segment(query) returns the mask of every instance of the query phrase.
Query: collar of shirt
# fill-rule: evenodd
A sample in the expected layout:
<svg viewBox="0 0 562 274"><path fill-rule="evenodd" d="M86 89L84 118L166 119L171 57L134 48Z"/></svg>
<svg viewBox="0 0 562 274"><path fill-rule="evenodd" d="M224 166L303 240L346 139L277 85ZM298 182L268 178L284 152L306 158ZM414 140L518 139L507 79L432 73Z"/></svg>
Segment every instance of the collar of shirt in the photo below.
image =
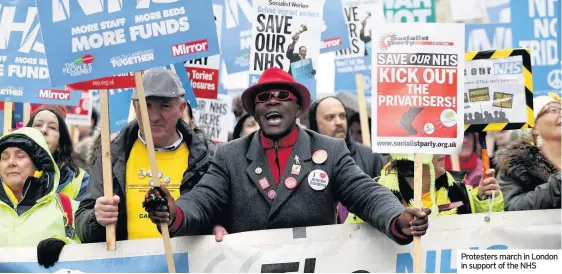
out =
<svg viewBox="0 0 562 274"><path fill-rule="evenodd" d="M175 142L172 145L160 148L159 147L155 147L155 151L160 152L167 152L174 151L178 148L179 148L183 141L183 137L182 133L178 130L176 128L176 130L179 135L179 139ZM147 146L146 142L142 137L140 133L140 129L139 128L138 134L138 138L145 147Z"/></svg>

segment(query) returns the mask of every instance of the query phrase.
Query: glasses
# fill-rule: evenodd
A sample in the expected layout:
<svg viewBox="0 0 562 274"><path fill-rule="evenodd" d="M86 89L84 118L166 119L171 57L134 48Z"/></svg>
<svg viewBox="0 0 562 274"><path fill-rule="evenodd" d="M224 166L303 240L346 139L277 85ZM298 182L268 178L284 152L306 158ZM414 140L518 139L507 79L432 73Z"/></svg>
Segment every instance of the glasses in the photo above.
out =
<svg viewBox="0 0 562 274"><path fill-rule="evenodd" d="M540 113L539 114L535 120L536 120L540 117L546 114L552 114L550 113L557 115L561 113L561 108L556 106L548 106Z"/></svg>
<svg viewBox="0 0 562 274"><path fill-rule="evenodd" d="M297 101L297 100L296 96L292 93L288 91L264 91L266 92L259 93L256 97L255 102L258 103L264 103L269 101L273 97L280 101L287 101L292 100Z"/></svg>

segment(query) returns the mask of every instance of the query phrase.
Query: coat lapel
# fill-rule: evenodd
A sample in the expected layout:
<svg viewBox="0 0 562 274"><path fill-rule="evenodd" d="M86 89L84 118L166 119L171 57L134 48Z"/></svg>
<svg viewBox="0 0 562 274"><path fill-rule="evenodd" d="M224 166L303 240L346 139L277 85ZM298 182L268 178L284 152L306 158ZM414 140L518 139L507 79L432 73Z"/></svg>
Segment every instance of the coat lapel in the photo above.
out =
<svg viewBox="0 0 562 274"><path fill-rule="evenodd" d="M281 208L281 207L291 195L295 191L299 188L303 180L305 180L312 167L310 145L310 139L307 133L303 129L299 127L299 134L295 145L292 150L291 155L289 158L284 171L279 181L279 185L277 188L277 196L273 203L269 213L269 218L271 218L274 213ZM288 189L285 185L285 181L288 177L292 177L296 179L298 185L292 189ZM295 156L298 156L301 168L298 175L291 174L293 164L295 164Z"/></svg>
<svg viewBox="0 0 562 274"><path fill-rule="evenodd" d="M271 172L266 159L265 151L263 148L259 139L259 131L254 134L252 139L250 145L249 149L245 157L251 161L247 167L246 172L253 184L257 187L260 194L271 207L272 200L268 198L267 194L269 190L276 189L275 181L274 183ZM263 189L259 181L265 178L269 186ZM261 169L261 173L257 174L257 169Z"/></svg>

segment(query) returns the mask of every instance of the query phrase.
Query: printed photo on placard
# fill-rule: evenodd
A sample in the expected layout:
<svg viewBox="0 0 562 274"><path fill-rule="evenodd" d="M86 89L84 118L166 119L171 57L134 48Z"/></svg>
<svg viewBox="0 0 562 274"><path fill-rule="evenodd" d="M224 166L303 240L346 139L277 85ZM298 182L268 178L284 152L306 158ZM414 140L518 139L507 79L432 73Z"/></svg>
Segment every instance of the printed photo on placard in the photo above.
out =
<svg viewBox="0 0 562 274"><path fill-rule="evenodd" d="M368 56L372 48L372 38L373 30L384 23L383 5L381 0L342 0L345 20L349 30L350 47L342 50L336 51L336 55L335 59Z"/></svg>
<svg viewBox="0 0 562 274"><path fill-rule="evenodd" d="M323 6L324 0L295 0L280 2L265 0L253 0L255 15L252 36L254 41L250 57L250 84L255 83L263 71L272 67L277 67L292 74L291 64L308 58L312 60L311 74L315 76L320 52Z"/></svg>
<svg viewBox="0 0 562 274"><path fill-rule="evenodd" d="M495 123L527 123L526 99L522 56L511 56L506 58L494 59L482 59L467 61L465 65L465 95L468 95L468 105L465 101L465 111L464 120L466 125L475 125Z"/></svg>

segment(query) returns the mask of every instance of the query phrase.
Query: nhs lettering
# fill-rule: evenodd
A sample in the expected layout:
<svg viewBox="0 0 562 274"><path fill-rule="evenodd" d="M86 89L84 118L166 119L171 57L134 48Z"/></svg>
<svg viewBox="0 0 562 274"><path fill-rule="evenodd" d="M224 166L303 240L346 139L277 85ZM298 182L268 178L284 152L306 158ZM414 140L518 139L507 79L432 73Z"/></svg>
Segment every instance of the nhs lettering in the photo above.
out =
<svg viewBox="0 0 562 274"><path fill-rule="evenodd" d="M225 63L227 72L230 74L249 70L250 54L250 48L252 44L252 26L250 18L253 18L253 13L254 13L251 0L225 0L225 18L222 33L222 53Z"/></svg>
<svg viewBox="0 0 562 274"><path fill-rule="evenodd" d="M0 100L5 101L65 105L76 104L80 96L79 92L75 94L66 91L66 96L60 97L42 96L40 90L48 90L54 94L65 93L64 88L52 88L49 81L49 73L41 34L37 8L34 1L17 0L17 1L0 0Z"/></svg>
<svg viewBox="0 0 562 274"><path fill-rule="evenodd" d="M50 59L48 64L52 84L68 84L151 68L198 58L208 57L219 52L212 6L209 1L186 0L140 0L134 1L112 0L101 1L79 0L37 0L40 21L43 27L45 50Z"/></svg>

